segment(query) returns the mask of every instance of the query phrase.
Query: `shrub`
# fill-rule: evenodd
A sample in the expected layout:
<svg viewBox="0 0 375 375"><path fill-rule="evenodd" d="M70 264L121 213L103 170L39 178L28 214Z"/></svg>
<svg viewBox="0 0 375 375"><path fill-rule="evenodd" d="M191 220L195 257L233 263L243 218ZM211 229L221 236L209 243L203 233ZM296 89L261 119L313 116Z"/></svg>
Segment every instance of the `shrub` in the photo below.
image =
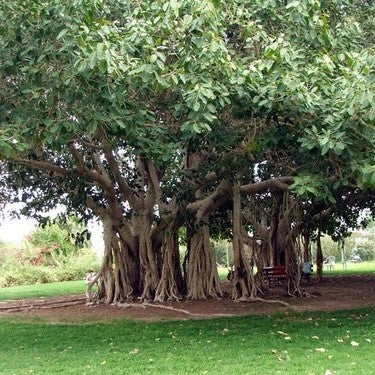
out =
<svg viewBox="0 0 375 375"><path fill-rule="evenodd" d="M94 253L88 249L84 249L79 251L75 254L65 258L65 260L61 262L59 266L53 265L33 265L28 262L21 262L14 258L8 258L0 267L0 287L4 287L40 283L47 283L57 281L68 281L82 279L86 274L88 269L97 269L99 266L99 262Z"/></svg>

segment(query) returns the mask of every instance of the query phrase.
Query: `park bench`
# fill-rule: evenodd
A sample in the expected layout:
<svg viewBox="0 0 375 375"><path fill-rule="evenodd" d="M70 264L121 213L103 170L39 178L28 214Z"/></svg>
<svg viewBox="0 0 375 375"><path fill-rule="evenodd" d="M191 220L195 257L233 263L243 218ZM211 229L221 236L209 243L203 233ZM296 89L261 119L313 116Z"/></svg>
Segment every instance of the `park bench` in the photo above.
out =
<svg viewBox="0 0 375 375"><path fill-rule="evenodd" d="M262 270L263 277L268 280L268 281L270 287L272 283L275 285L280 285L281 283L287 279L286 270L285 266L275 266L273 267L264 267Z"/></svg>

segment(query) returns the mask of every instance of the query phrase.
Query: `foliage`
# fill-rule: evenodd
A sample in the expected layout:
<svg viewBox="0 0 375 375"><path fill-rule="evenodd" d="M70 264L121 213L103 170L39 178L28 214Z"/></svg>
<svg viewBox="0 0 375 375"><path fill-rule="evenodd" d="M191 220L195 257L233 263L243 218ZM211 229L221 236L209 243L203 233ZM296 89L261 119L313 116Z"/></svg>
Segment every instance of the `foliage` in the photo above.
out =
<svg viewBox="0 0 375 375"><path fill-rule="evenodd" d="M375 339L375 309L363 309L328 313L316 312L299 314L295 313L228 318L222 319L187 320L163 322L140 322L122 321L99 323L85 321L81 324L46 324L42 322L12 321L5 319L0 320L0 334L2 338L0 372L18 375L33 371L39 374L64 373L68 374L95 373L117 374L123 372L125 363L128 372L134 374L194 374L213 373L220 375L241 373L252 374L273 374L278 371L282 374L294 374L314 372L318 374L333 373L352 375L367 373L374 363L373 350ZM360 344L356 347L351 346L351 340ZM324 348L324 352L318 352L316 348ZM286 333L291 339L285 341Z"/></svg>
<svg viewBox="0 0 375 375"><path fill-rule="evenodd" d="M88 270L98 268L99 264L98 260L92 251L87 249L83 249L70 256L58 265L55 264L51 265L34 265L29 262L21 261L19 259L11 258L9 259L0 266L0 287L5 287L19 285L23 285L39 283L49 283L59 281L67 281L80 279L84 278Z"/></svg>
<svg viewBox="0 0 375 375"><path fill-rule="evenodd" d="M30 236L28 240L33 246L42 249L47 253L53 253L59 255L67 256L77 251L80 247L89 246L89 243L84 237L88 232L85 226L74 216L69 217L64 219L58 218L51 222L37 228Z"/></svg>
<svg viewBox="0 0 375 375"><path fill-rule="evenodd" d="M344 247L346 260L350 259L353 255L359 255L363 261L370 261L375 259L375 237L373 228L369 228L369 230L358 230L353 232L350 236L345 239ZM342 257L341 252L341 248L339 248L337 242L334 242L329 236L325 236L321 238L322 250L325 258L332 255L336 258L337 261L341 260Z"/></svg>
<svg viewBox="0 0 375 375"><path fill-rule="evenodd" d="M224 267L231 267L229 266L233 264L233 258L232 243L227 240L217 240L213 242L213 247L216 258L216 263ZM229 265L228 263L229 260Z"/></svg>

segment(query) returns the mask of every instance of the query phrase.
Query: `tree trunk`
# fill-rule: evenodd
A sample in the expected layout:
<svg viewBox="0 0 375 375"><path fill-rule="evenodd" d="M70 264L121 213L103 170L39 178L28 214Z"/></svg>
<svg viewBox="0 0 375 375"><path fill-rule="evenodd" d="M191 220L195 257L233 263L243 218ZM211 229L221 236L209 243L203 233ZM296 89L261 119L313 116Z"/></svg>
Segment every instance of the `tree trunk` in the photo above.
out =
<svg viewBox="0 0 375 375"><path fill-rule="evenodd" d="M306 262L310 262L310 234L308 231L304 231L302 237L303 241L303 261Z"/></svg>
<svg viewBox="0 0 375 375"><path fill-rule="evenodd" d="M301 274L299 258L297 253L296 236L291 228L292 220L292 207L290 207L290 202L289 193L284 193L284 201L282 207L280 207L280 218L278 228L277 242L279 247L282 249L285 254L285 260L287 279L287 283L286 287L288 295L296 297L300 297L304 294L300 286Z"/></svg>
<svg viewBox="0 0 375 375"><path fill-rule="evenodd" d="M270 235L270 259L271 261L270 266L278 266L285 265L285 250L283 246L280 246L278 239L280 222L281 218L281 214L280 210L282 210L282 200L279 194L277 194L274 200L274 205L271 222Z"/></svg>
<svg viewBox="0 0 375 375"><path fill-rule="evenodd" d="M255 297L254 278L249 260L244 254L244 250L242 222L241 202L240 187L238 183L236 183L233 189L233 245L234 267L234 274L232 280L232 298L236 300L242 298Z"/></svg>
<svg viewBox="0 0 375 375"><path fill-rule="evenodd" d="M129 251L128 244L121 240L116 230L116 226L111 219L107 217L108 218L102 218L103 224L103 234L105 246L105 251L102 268L100 272L98 297L106 303L119 302L134 298L134 292L137 292L137 273L134 272L135 266Z"/></svg>
<svg viewBox="0 0 375 375"><path fill-rule="evenodd" d="M141 300L150 300L154 299L156 290L158 286L160 278L159 275L159 270L157 265L156 258L152 244L152 240L151 213L147 212L142 212L136 219L136 224L138 237L141 280L142 288Z"/></svg>
<svg viewBox="0 0 375 375"><path fill-rule="evenodd" d="M178 234L178 229L168 228L163 231L162 250L162 267L160 280L156 290L155 301L162 302L168 300L173 300L177 301L181 299L181 294L183 290L183 283L179 253Z"/></svg>
<svg viewBox="0 0 375 375"><path fill-rule="evenodd" d="M210 241L209 225L205 222L198 222L195 226L195 231L192 236L190 244L189 257L188 259L186 280L187 284L187 298L192 299L205 299L209 297L217 298L222 296L222 292L220 284L217 270Z"/></svg>
<svg viewBox="0 0 375 375"><path fill-rule="evenodd" d="M316 254L317 274L317 280L318 282L322 282L323 280L323 255L321 245L321 238L320 229L318 232L316 243Z"/></svg>
<svg viewBox="0 0 375 375"><path fill-rule="evenodd" d="M255 276L255 283L257 287L258 291L260 291L263 295L263 293L266 289L265 282L262 272L263 268L268 266L269 264L269 243L266 241L262 240L260 245L256 244L255 245L255 253L254 251L255 259L255 263L257 268L257 272Z"/></svg>

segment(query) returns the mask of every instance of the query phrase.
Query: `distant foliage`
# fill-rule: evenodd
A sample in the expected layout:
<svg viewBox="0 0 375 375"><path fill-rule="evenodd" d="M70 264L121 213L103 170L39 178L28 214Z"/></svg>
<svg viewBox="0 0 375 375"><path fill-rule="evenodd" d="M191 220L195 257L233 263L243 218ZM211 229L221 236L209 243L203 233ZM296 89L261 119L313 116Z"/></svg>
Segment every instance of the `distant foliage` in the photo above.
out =
<svg viewBox="0 0 375 375"><path fill-rule="evenodd" d="M86 234L87 230L75 217L70 217L66 220L58 220L54 223L39 227L31 234L21 246L17 246L12 244L0 243L0 287L12 286L25 284L44 283L59 281L68 281L83 278L89 269L97 269L99 266L99 262L94 252L90 249Z"/></svg>
<svg viewBox="0 0 375 375"><path fill-rule="evenodd" d="M228 259L229 261L229 267L233 262L233 256L232 245L229 241L225 240L218 240L213 242L213 246L214 252L216 256L216 263L221 266L227 267L228 265Z"/></svg>
<svg viewBox="0 0 375 375"><path fill-rule="evenodd" d="M59 264L60 265L34 265L23 258L9 257L0 266L0 287L5 287L19 285L23 285L39 283L46 283L58 281L70 281L84 278L84 277L89 269L97 269L99 266L99 262L94 253L88 249L81 249L75 254Z"/></svg>
<svg viewBox="0 0 375 375"><path fill-rule="evenodd" d="M354 256L358 256L364 261L371 261L375 259L375 227L369 226L367 230L363 230L355 231L352 235L345 239L344 252L346 260L348 260ZM335 256L336 260L341 260L342 257L341 250L338 246L337 242L334 242L329 235L321 238L322 248L323 254L325 258L329 256Z"/></svg>

